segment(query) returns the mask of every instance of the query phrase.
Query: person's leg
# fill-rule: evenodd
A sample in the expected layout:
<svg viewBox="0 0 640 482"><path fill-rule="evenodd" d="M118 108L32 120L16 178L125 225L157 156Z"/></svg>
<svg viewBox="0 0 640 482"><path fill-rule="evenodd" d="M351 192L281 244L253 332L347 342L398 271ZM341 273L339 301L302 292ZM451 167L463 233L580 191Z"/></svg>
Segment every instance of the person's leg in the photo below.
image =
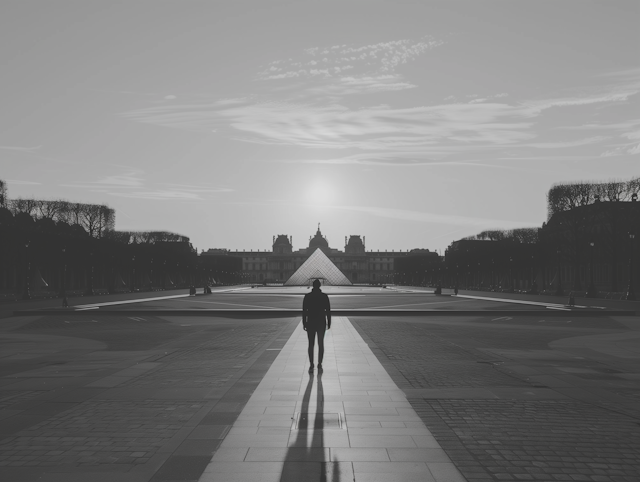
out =
<svg viewBox="0 0 640 482"><path fill-rule="evenodd" d="M322 365L324 352L324 343L325 327L322 327L317 330L318 344L318 366Z"/></svg>
<svg viewBox="0 0 640 482"><path fill-rule="evenodd" d="M308 355L309 359L310 367L313 368L314 364L313 365L314 355L314 345L315 341L316 331L314 330L310 327L307 328L308 342Z"/></svg>

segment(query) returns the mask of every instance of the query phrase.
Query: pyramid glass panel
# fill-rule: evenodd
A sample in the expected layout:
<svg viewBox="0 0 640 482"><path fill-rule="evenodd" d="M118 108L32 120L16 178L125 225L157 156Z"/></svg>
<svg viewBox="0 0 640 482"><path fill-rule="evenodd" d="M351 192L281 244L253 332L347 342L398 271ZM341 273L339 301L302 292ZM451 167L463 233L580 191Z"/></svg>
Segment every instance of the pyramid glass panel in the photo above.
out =
<svg viewBox="0 0 640 482"><path fill-rule="evenodd" d="M309 258L302 264L284 284L286 286L305 286L315 279L322 279L326 285L350 285L352 284L344 274L340 270L323 252L320 248L317 248Z"/></svg>

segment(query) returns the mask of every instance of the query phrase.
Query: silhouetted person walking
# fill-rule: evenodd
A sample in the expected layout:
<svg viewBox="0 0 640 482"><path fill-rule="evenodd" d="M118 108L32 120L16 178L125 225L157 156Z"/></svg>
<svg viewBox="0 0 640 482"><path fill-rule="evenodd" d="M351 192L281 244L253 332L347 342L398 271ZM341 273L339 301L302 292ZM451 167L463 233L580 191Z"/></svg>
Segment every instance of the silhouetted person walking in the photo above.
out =
<svg viewBox="0 0 640 482"><path fill-rule="evenodd" d="M314 346L316 334L318 339L318 371L322 370L322 364L324 352L324 340L325 330L331 328L331 315L329 297L320 290L321 283L317 278L313 283L313 287L312 291L306 294L303 301L303 316L302 314L303 329L307 332L309 344L308 349L308 353L310 365L309 372L312 373L314 369Z"/></svg>

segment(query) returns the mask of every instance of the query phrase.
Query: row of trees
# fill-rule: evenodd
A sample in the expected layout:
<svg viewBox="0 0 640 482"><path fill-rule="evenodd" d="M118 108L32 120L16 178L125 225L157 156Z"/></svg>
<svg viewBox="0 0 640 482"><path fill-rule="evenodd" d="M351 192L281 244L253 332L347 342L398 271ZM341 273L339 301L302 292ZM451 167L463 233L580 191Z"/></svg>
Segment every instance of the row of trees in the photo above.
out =
<svg viewBox="0 0 640 482"><path fill-rule="evenodd" d="M550 217L539 232L546 259L558 256L560 264L565 264L569 266L565 278L567 284L576 290L581 291L589 284L592 272L596 270L601 285L614 293L626 287L629 274L628 260L635 247L633 240L636 234L640 234L640 205L636 202L640 188L640 178L634 178L627 181L613 181L602 183L590 183L584 182L556 185L551 188L547 197Z"/></svg>
<svg viewBox="0 0 640 482"><path fill-rule="evenodd" d="M118 231L114 229L115 211L104 205L76 203L63 200L8 199L6 182L0 181L0 299L10 299L18 297L29 297L37 291L44 295L52 295L128 291L144 289L165 289L215 283L229 284L236 282L239 276L226 259L201 260L187 236L165 231Z"/></svg>
<svg viewBox="0 0 640 482"><path fill-rule="evenodd" d="M582 206L602 201L618 202L623 201L631 201L633 196L640 192L640 176L627 181L591 182L581 182L557 184L550 189L547 196L548 220L555 214Z"/></svg>
<svg viewBox="0 0 640 482"><path fill-rule="evenodd" d="M478 240L501 241L512 241L522 243L538 243L538 234L539 228L517 228L519 229L507 230L487 230L477 234L477 235L467 237L462 239L469 240Z"/></svg>
<svg viewBox="0 0 640 482"><path fill-rule="evenodd" d="M34 219L50 221L82 226L92 238L102 238L105 234L114 230L115 226L115 210L105 205L91 204L72 202L65 200L18 199L5 200L6 208L14 215L25 214Z"/></svg>
<svg viewBox="0 0 640 482"><path fill-rule="evenodd" d="M456 241L449 246L442 264L433 266L428 272L431 278L444 274L448 283L477 288L537 290L545 289L560 293L566 290L587 292L590 296L598 292L624 293L630 289L638 260L636 234L640 234L640 204L637 200L640 189L640 177L629 180L600 183L581 182L555 185L548 192L549 219L539 228L527 228L511 230L490 230Z"/></svg>

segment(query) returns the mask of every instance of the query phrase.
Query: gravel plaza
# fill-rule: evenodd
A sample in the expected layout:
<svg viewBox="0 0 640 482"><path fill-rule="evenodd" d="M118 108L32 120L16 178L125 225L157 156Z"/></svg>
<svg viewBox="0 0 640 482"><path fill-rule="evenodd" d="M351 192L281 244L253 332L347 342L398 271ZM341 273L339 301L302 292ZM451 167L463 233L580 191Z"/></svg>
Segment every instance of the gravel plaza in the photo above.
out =
<svg viewBox="0 0 640 482"><path fill-rule="evenodd" d="M143 293L71 299L69 309L58 308L59 299L0 306L2 321L0 479L8 481L446 481L556 480L589 481L640 481L640 320L637 303L577 299L575 306L565 306L565 299L473 292L435 294L425 288L385 287L326 287L335 319L326 334L324 372L307 373L306 338L299 319L304 288L242 286L189 296L186 291Z"/></svg>

